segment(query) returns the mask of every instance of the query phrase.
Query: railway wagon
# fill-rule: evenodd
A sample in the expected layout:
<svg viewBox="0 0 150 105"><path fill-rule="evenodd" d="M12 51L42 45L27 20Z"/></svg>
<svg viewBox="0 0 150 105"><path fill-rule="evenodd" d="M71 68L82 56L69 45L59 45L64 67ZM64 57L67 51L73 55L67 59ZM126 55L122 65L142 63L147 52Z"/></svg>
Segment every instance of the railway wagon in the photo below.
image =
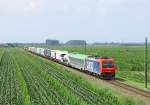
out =
<svg viewBox="0 0 150 105"><path fill-rule="evenodd" d="M28 47L26 46L24 46L24 50L28 50Z"/></svg>
<svg viewBox="0 0 150 105"><path fill-rule="evenodd" d="M32 47L28 47L28 50L31 51Z"/></svg>
<svg viewBox="0 0 150 105"><path fill-rule="evenodd" d="M43 55L44 57L44 52L45 48L41 48L40 56L41 55Z"/></svg>
<svg viewBox="0 0 150 105"><path fill-rule="evenodd" d="M36 52L36 47L29 47L28 50L32 52Z"/></svg>
<svg viewBox="0 0 150 105"><path fill-rule="evenodd" d="M37 54L40 54L41 52L41 48L37 48L36 51Z"/></svg>
<svg viewBox="0 0 150 105"><path fill-rule="evenodd" d="M83 70L87 69L86 68L86 60L88 57L88 55L78 54L74 53L70 53L68 57L69 58L68 63L70 65L73 67Z"/></svg>
<svg viewBox="0 0 150 105"><path fill-rule="evenodd" d="M67 55L68 53L68 51L66 51L56 50L55 54L56 52L56 59L62 62L64 62L65 58L64 60L65 55Z"/></svg>
<svg viewBox="0 0 150 105"><path fill-rule="evenodd" d="M51 56L51 52L50 49L45 48L44 51L44 56L46 57L50 57Z"/></svg>
<svg viewBox="0 0 150 105"><path fill-rule="evenodd" d="M44 55L44 48L37 48L36 53L42 55Z"/></svg>
<svg viewBox="0 0 150 105"><path fill-rule="evenodd" d="M70 54L69 53L64 56L64 61L63 62L67 64L68 66L70 61L69 58Z"/></svg>
<svg viewBox="0 0 150 105"><path fill-rule="evenodd" d="M58 50L51 50L51 53L50 51L51 58L56 59L56 51Z"/></svg>

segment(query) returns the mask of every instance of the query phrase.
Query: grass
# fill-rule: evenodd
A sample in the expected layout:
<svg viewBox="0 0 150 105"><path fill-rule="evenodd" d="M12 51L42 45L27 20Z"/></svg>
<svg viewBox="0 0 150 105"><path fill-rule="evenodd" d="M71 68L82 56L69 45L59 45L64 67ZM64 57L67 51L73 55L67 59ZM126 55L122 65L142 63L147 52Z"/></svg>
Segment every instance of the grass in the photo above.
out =
<svg viewBox="0 0 150 105"><path fill-rule="evenodd" d="M116 78L123 81L124 82L128 83L140 88L144 88L144 46L87 46L86 50L86 54L92 55L107 56L112 57L115 61L115 63L117 67ZM84 46L44 46L42 47L47 47L51 49L55 49L66 50L70 52L74 52L83 53L83 54L85 53ZM148 86L150 90L150 57L148 60ZM150 47L149 50L148 55L150 55Z"/></svg>
<svg viewBox="0 0 150 105"><path fill-rule="evenodd" d="M4 56L1 58L0 73L0 78L1 76L0 84L1 88L0 89L0 104L4 105L8 104L23 105L145 105L144 102L137 103L137 100L129 99L128 97L121 95L120 96L115 94L116 92L111 91L110 88L106 88L105 86L97 86L79 76L75 75L72 73L67 71L63 68L62 67L57 65L42 58L38 57L19 49L6 49L4 53L2 55Z"/></svg>

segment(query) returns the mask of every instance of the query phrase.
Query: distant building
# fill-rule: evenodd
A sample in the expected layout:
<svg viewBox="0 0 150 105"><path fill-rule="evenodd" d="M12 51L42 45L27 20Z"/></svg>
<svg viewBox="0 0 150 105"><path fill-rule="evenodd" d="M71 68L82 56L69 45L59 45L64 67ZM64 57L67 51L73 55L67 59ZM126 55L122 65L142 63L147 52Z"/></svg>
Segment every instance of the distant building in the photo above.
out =
<svg viewBox="0 0 150 105"><path fill-rule="evenodd" d="M49 45L59 45L59 41L57 40L48 40L50 39L46 40L46 44Z"/></svg>
<svg viewBox="0 0 150 105"><path fill-rule="evenodd" d="M85 45L86 43L86 41L84 40L71 40L67 42L66 41L66 45Z"/></svg>

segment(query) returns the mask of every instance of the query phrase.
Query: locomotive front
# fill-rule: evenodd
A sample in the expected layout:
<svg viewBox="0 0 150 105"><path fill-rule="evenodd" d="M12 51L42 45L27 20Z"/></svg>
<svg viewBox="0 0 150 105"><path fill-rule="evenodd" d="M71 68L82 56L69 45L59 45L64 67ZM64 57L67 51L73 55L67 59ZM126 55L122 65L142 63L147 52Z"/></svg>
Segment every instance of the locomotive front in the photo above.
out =
<svg viewBox="0 0 150 105"><path fill-rule="evenodd" d="M101 58L100 61L100 68L101 66L100 70L100 74L103 78L110 79L115 79L115 74L116 68L114 64L114 60L111 58Z"/></svg>

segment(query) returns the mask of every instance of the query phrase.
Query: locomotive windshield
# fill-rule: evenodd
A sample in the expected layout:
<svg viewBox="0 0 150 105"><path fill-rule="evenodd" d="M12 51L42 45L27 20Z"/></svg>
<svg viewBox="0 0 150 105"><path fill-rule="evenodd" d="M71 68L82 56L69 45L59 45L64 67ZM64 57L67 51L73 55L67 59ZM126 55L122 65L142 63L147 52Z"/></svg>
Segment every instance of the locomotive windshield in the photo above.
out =
<svg viewBox="0 0 150 105"><path fill-rule="evenodd" d="M103 68L113 68L114 66L113 62L105 61L102 63Z"/></svg>

